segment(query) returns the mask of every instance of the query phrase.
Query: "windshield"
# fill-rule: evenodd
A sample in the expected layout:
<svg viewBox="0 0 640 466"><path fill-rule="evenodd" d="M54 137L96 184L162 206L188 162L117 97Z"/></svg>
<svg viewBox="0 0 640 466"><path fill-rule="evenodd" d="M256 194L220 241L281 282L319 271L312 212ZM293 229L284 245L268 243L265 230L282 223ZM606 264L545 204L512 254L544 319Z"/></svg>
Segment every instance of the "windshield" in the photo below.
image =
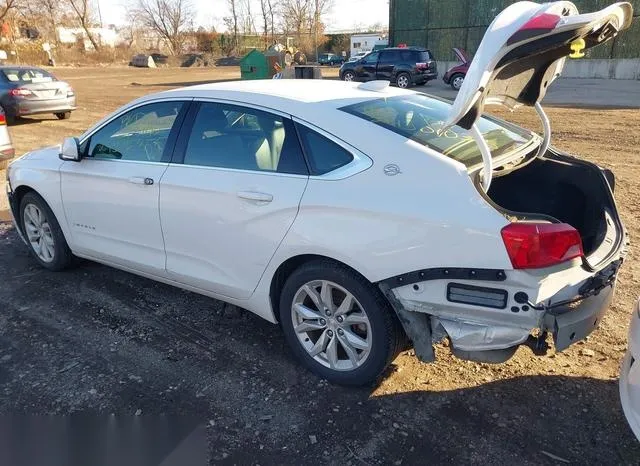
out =
<svg viewBox="0 0 640 466"><path fill-rule="evenodd" d="M53 76L45 71L40 69L22 68L9 68L1 70L3 73L8 80L8 81L23 84L35 83L50 82L54 80Z"/></svg>
<svg viewBox="0 0 640 466"><path fill-rule="evenodd" d="M340 108L342 110L369 121L439 152L470 167L482 163L482 157L479 148L471 136L470 132L458 126L454 126L443 132L442 128L451 108L451 104L419 94L398 96L367 101ZM489 145L493 158L506 154L528 143L532 138L531 134L510 125L506 127L483 116L477 123L480 131Z"/></svg>

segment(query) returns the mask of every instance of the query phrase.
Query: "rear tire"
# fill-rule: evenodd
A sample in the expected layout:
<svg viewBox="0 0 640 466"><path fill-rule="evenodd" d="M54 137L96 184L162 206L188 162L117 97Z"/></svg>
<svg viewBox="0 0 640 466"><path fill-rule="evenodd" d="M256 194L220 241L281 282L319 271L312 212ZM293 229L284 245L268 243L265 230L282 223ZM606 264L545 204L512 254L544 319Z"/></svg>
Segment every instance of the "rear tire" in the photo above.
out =
<svg viewBox="0 0 640 466"><path fill-rule="evenodd" d="M5 120L7 125L11 125L15 124L16 119L15 115L14 115L6 110L4 107L1 107L3 112L5 116Z"/></svg>
<svg viewBox="0 0 640 466"><path fill-rule="evenodd" d="M73 262L73 256L58 222L54 214L42 197L33 191L25 194L20 203L20 222L32 256L36 259L41 266L53 271L60 271L68 267ZM47 251L46 255L43 250Z"/></svg>
<svg viewBox="0 0 640 466"><path fill-rule="evenodd" d="M71 116L71 112L61 112L53 114L60 120L65 120L70 118Z"/></svg>
<svg viewBox="0 0 640 466"><path fill-rule="evenodd" d="M320 377L336 384L354 386L366 385L375 382L404 347L405 341L404 332L393 310L378 289L364 278L346 266L327 260L319 260L303 264L289 276L280 295L279 316L285 337L292 351L301 364ZM325 285L329 291L323 295ZM333 343L333 355L331 349Z"/></svg>
<svg viewBox="0 0 640 466"><path fill-rule="evenodd" d="M396 85L400 88L405 89L410 87L411 85L411 76L407 73L401 73L397 75L396 80Z"/></svg>

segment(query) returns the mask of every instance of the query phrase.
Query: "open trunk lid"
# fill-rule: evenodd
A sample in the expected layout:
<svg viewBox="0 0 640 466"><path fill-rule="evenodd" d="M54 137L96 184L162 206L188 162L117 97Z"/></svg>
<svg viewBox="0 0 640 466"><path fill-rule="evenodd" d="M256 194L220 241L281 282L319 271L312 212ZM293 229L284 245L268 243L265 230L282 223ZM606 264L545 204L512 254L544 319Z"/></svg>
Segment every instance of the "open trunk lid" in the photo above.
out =
<svg viewBox="0 0 640 466"><path fill-rule="evenodd" d="M629 2L616 3L597 12L581 15L572 2L562 1L540 4L528 1L522 1L510 5L497 16L487 30L471 64L462 86L455 100L445 126L458 125L469 130L482 114L485 103L502 104L513 110L522 105L533 106L542 100L550 83L560 75L567 55L578 58L583 55L583 51L608 41L631 25L633 9Z"/></svg>
<svg viewBox="0 0 640 466"><path fill-rule="evenodd" d="M464 64L468 63L469 62L469 58L467 53L464 49L458 48L453 48L454 53L457 59L463 63Z"/></svg>

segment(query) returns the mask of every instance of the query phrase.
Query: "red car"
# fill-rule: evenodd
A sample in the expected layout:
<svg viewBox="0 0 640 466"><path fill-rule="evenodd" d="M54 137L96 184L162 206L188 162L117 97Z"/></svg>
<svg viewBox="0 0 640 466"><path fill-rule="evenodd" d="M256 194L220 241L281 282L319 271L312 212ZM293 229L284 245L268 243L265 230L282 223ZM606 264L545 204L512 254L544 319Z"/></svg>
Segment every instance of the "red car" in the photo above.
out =
<svg viewBox="0 0 640 466"><path fill-rule="evenodd" d="M460 89L467 73L471 62L465 50L458 48L454 48L453 50L456 56L461 63L451 68L444 74L443 79L445 83L450 85L456 91Z"/></svg>

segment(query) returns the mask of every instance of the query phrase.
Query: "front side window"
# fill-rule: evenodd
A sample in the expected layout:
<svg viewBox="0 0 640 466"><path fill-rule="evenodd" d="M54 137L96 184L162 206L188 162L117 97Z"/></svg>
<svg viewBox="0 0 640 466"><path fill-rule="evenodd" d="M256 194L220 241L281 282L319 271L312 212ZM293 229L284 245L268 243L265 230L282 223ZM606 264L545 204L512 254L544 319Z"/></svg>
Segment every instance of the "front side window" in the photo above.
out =
<svg viewBox="0 0 640 466"><path fill-rule="evenodd" d="M85 157L97 159L112 159L134 161L144 161L155 162L168 161L168 156L163 157L172 128L183 105L183 102L175 101L148 104L134 109L116 118L93 134L81 150Z"/></svg>
<svg viewBox="0 0 640 466"><path fill-rule="evenodd" d="M456 125L442 132L444 123L451 109L451 104L419 94L410 95L371 100L343 107L341 110L364 119L437 151L470 167L482 163L482 157L475 141L467 130ZM489 146L494 158L503 155L527 144L533 138L530 134L511 125L507 127L483 116L478 121L478 126Z"/></svg>
<svg viewBox="0 0 640 466"><path fill-rule="evenodd" d="M377 53L372 53L368 55L363 59L363 63L366 64L376 64L378 60L379 53L375 52Z"/></svg>
<svg viewBox="0 0 640 466"><path fill-rule="evenodd" d="M186 149L183 163L189 165L295 174L309 174L291 120L264 111L232 105L202 102L194 120Z"/></svg>
<svg viewBox="0 0 640 466"><path fill-rule="evenodd" d="M313 175L322 175L330 172L348 164L354 159L352 154L334 142L315 131L303 125L297 125L299 135L302 143Z"/></svg>

